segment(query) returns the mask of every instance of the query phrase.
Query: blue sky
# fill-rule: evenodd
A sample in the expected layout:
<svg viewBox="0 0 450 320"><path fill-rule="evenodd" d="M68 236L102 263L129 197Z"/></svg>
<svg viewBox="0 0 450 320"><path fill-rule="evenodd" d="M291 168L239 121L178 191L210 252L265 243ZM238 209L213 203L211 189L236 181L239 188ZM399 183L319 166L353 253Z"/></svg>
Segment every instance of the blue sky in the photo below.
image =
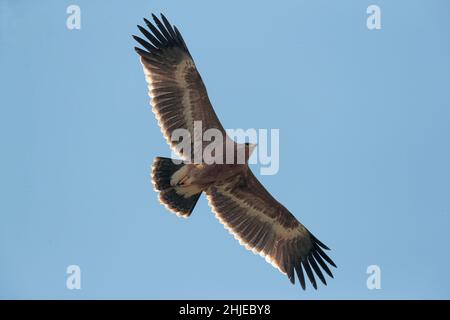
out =
<svg viewBox="0 0 450 320"><path fill-rule="evenodd" d="M450 89L450 6L448 1L228 1L224 2L202 1L39 1L0 0L0 133L1 144L0 173L0 298L26 298L227 299L365 299L450 298L450 278L445 271L450 262L448 253L450 218ZM322 241L332 248L331 256L339 267L328 286L304 292L258 256L247 251L220 225L202 197L190 219L178 219L158 203L148 176L153 157L171 155L150 110L144 78L131 35L138 33L136 25L153 12L162 12L181 30L204 80L216 111L226 128L280 128L280 172L276 175L259 177L268 190ZM382 30L369 31L366 26L366 9L371 3L381 6ZM66 267L73 264L80 265L82 290L66 289ZM81 7L81 30L66 29L66 8L72 3ZM378 265L381 269L381 290L367 290L367 266Z"/></svg>

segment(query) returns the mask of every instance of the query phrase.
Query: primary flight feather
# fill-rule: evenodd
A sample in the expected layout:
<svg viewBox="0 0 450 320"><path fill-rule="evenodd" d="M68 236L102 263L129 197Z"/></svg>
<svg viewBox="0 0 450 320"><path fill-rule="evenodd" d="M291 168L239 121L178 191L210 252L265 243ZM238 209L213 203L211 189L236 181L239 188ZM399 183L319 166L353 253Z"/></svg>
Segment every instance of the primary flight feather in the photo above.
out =
<svg viewBox="0 0 450 320"><path fill-rule="evenodd" d="M264 188L248 167L248 159L255 145L250 144L237 144L228 137L211 104L204 84L185 42L178 29L169 23L165 16L161 14L161 19L152 14L154 23L144 19L147 28L137 26L146 40L137 36L132 36L143 48L134 48L140 57L148 87L153 111L163 134L171 148L186 161L182 164L169 158L156 157L152 167L152 182L159 195L160 201L171 211L182 217L190 216L200 196L204 192L213 211L218 219L242 245L263 257L283 273L294 283L296 273L303 290L306 286L305 273L313 287L317 289L316 276L326 285L324 273L333 278L329 265L337 267L324 251L330 249L315 237L281 204ZM223 133L223 143L232 146L232 151L244 150L245 163L222 164L218 163L208 164L194 162L194 152L187 153L181 152L177 143L171 138L176 129L186 129L194 139L209 129L215 129ZM191 142L191 151L205 148ZM201 132L196 132L194 122L201 122ZM223 157L229 152L231 148L226 148Z"/></svg>

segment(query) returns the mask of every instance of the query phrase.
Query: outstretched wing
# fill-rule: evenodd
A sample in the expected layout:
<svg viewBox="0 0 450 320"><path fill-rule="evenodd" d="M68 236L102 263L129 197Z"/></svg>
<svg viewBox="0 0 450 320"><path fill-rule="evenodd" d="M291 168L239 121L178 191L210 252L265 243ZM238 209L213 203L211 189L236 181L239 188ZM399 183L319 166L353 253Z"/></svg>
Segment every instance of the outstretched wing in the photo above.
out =
<svg viewBox="0 0 450 320"><path fill-rule="evenodd" d="M152 15L155 25L146 19L144 20L149 30L139 26L138 27L147 40L141 38L137 36L132 37L146 49L135 48L140 57L148 85L149 95L152 100L152 109L156 116L162 132L168 143L176 153L186 160L192 160L194 152L194 139L199 139L205 130L213 128L220 130L226 138L225 132L216 115L209 100L205 86L185 43L180 33L176 27L171 25L165 17L161 15L162 23L156 16ZM190 155L182 154L177 146L179 141L172 141L172 135L175 129L185 129L189 131L191 140L191 146ZM194 121L201 121L202 130L197 130L194 136ZM201 148L201 144L197 144Z"/></svg>
<svg viewBox="0 0 450 320"><path fill-rule="evenodd" d="M247 176L241 176L222 184L211 187L206 191L209 203L217 217L237 240L248 249L265 257L267 261L289 277L291 282L295 283L294 269L304 290L305 288L305 278L302 270L305 271L314 288L317 288L314 272L326 286L326 280L321 270L325 271L330 277L334 277L326 263L336 267L334 263L322 249L329 250L326 246L313 236L288 210L272 197L270 193L264 188L249 169Z"/></svg>

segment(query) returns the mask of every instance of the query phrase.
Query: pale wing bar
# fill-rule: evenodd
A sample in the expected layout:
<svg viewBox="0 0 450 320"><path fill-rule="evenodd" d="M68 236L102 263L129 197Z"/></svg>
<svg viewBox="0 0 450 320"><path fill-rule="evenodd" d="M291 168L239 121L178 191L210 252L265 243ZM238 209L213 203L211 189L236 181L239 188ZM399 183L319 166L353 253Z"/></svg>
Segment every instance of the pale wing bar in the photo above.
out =
<svg viewBox="0 0 450 320"><path fill-rule="evenodd" d="M194 149L194 139L202 139L194 135L194 121L202 121L202 130L199 134L210 128L215 128L224 131L210 103L205 86L191 56L184 40L177 28L169 23L165 16L161 15L162 21L152 14L154 24L146 19L144 21L148 29L138 26L146 40L136 36L132 36L144 49L136 47L136 51L140 56L146 78L151 99L152 109L155 114L164 136L173 150L186 160L192 160ZM191 155L180 154L180 150L177 148L179 141L172 141L172 135L175 129L188 129L191 136Z"/></svg>
<svg viewBox="0 0 450 320"><path fill-rule="evenodd" d="M306 288L304 272L315 289L317 289L315 275L326 285L325 277L322 271L332 277L332 273L327 263L334 267L337 267L322 249L329 250L330 249L312 235L295 217L269 194L251 172L245 181L234 180L220 185L211 187L207 192L208 201L217 218L232 235L247 249L259 254L280 271L288 276L291 282L295 283L295 271L303 289Z"/></svg>

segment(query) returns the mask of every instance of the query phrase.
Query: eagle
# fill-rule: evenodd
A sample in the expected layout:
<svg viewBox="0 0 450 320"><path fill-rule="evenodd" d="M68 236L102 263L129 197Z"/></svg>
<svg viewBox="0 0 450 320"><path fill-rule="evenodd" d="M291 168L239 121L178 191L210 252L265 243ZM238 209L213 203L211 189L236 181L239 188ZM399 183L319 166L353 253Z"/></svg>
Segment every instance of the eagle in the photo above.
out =
<svg viewBox="0 0 450 320"><path fill-rule="evenodd" d="M190 216L201 194L205 193L209 204L214 214L224 226L241 244L254 253L259 254L282 273L294 284L296 275L304 291L306 287L305 274L315 289L317 289L316 276L325 285L327 284L324 273L333 278L329 265L336 268L335 264L324 251L330 249L320 241L265 189L249 168L248 159L255 148L254 144L230 141L214 110L208 97L207 91L184 39L176 26L172 25L162 13L160 18L152 14L153 23L144 18L146 27L137 26L144 38L134 35L133 38L143 47L135 47L143 68L153 111L163 134L172 150L180 156L183 161L157 156L153 161L151 172L152 183L161 203L178 216L186 218ZM227 142L232 148L226 148L223 156L232 151L244 150L245 162L209 163L193 161L193 154L180 152L177 141L172 138L176 130L183 129L188 131L192 137L197 137L194 126L197 121L202 122L201 133L213 128L224 134L223 143ZM193 144L192 149L204 147Z"/></svg>

